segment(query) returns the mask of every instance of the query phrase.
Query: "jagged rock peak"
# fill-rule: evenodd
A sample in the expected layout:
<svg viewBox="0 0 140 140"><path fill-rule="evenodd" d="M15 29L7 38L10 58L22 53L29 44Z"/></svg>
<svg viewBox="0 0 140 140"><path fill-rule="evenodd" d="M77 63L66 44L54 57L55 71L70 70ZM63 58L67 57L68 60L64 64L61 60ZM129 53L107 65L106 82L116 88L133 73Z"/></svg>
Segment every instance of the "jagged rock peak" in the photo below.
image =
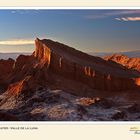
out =
<svg viewBox="0 0 140 140"><path fill-rule="evenodd" d="M40 40L37 36L35 40L37 41L41 41Z"/></svg>
<svg viewBox="0 0 140 140"><path fill-rule="evenodd" d="M49 51L51 51L47 46L46 48L46 44L45 46L40 39L36 38L35 43L36 48L34 54L33 54L36 59L37 57L37 59L41 64L45 64L48 63L49 65L50 61L50 56L51 52Z"/></svg>

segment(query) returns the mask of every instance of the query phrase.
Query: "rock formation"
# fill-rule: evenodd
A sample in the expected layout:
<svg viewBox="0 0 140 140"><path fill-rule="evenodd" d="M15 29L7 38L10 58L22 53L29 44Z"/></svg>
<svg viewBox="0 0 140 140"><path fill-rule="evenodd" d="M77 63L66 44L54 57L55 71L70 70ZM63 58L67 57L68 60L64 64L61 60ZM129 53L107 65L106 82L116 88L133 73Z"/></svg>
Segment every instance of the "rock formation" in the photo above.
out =
<svg viewBox="0 0 140 140"><path fill-rule="evenodd" d="M0 65L1 67L7 63L8 63L7 68L3 74L1 70L1 76L8 73L9 77L8 78L9 84L8 88L6 92L17 95L26 89L26 91L32 92L34 90L39 86L50 86L55 85L55 81L61 80L61 84L58 82L56 84L58 88L63 88L63 86L66 91L69 84L69 90L75 88L75 89L79 86L79 82L84 88L79 89L84 93L81 95L87 95L86 92L88 89L107 91L119 91L124 90L133 89L137 88L140 84L140 79L139 81L140 73L134 73L120 65L103 60L102 58L91 56L61 43L53 41L48 39L40 40L37 38L35 41L35 50L31 56L27 56L21 55L15 61L10 59L6 61L1 61ZM75 82L75 86L73 87L72 83L66 83L68 78L71 82ZM88 95L92 96L92 92ZM76 93L80 95L82 93ZM79 90L74 90L77 91Z"/></svg>
<svg viewBox="0 0 140 140"><path fill-rule="evenodd" d="M50 71L60 75L74 80L81 81L86 84L87 84L91 87L100 90L106 90L110 91L114 90L114 91L134 88L136 86L135 77L139 77L140 75L139 74L135 74L130 71L123 68L116 64L113 64L102 59L98 57L91 56L82 52L60 43L52 41L53 40L42 40L36 39L35 44L36 42L36 49L34 53L34 55L41 64L46 65L49 70Z"/></svg>
<svg viewBox="0 0 140 140"><path fill-rule="evenodd" d="M113 61L122 65L128 69L133 69L139 72L140 72L140 58L130 58L124 55L118 54L112 54L114 55L104 57L104 59L109 61Z"/></svg>
<svg viewBox="0 0 140 140"><path fill-rule="evenodd" d="M41 40L37 38L35 41L35 50L32 55L21 55L15 60L10 59L6 60L0 60L0 88L1 92L0 99L0 120L122 120L126 119L131 120L135 120L136 118L132 116L131 109L135 114L135 109L138 106L131 106L126 108L127 103L115 97L124 94L124 99L126 99L126 91L128 91L129 96L138 100L139 102L139 94L140 80L139 63L138 59L134 60L128 60L128 58L120 57L106 58L106 60L101 58L92 56L77 50L61 43L46 39ZM137 120L140 120L139 114L136 114ZM119 108L118 112L114 111ZM109 99L105 98L109 95ZM120 104L122 107L120 110ZM115 110L111 109L115 107Z"/></svg>

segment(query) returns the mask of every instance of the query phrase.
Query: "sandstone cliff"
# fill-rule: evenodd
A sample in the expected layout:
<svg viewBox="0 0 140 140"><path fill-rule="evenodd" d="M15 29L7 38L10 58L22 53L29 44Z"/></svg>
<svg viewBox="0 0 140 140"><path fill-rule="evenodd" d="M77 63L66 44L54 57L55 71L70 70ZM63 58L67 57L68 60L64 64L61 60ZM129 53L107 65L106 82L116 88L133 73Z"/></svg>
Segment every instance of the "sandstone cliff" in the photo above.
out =
<svg viewBox="0 0 140 140"><path fill-rule="evenodd" d="M45 64L48 67L49 71L56 73L60 75L74 80L81 81L86 84L95 89L102 90L107 90L111 91L114 90L114 91L134 88L137 86L135 81L135 77L136 78L140 76L139 74L135 74L130 71L125 69L119 65L108 62L98 57L91 56L75 49L65 45L58 42L55 42L51 40L42 40L36 39L35 44L36 42L36 49L34 53L34 55L41 64Z"/></svg>

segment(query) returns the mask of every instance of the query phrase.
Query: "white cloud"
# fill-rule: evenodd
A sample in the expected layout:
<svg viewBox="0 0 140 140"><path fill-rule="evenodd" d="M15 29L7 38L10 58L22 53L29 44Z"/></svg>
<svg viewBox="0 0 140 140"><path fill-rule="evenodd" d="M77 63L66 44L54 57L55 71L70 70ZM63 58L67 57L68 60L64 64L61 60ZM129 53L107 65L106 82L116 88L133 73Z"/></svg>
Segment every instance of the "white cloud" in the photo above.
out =
<svg viewBox="0 0 140 140"><path fill-rule="evenodd" d="M119 18L115 18L116 20L123 21L140 21L140 17L123 17Z"/></svg>
<svg viewBox="0 0 140 140"><path fill-rule="evenodd" d="M8 46L12 45L10 46L15 45L30 45L34 44L34 40L2 40L4 41L0 41L0 45L10 45Z"/></svg>
<svg viewBox="0 0 140 140"><path fill-rule="evenodd" d="M11 11L12 14L16 13L16 11Z"/></svg>
<svg viewBox="0 0 140 140"><path fill-rule="evenodd" d="M100 19L114 16L129 15L136 14L140 14L140 10L113 10L115 11L109 10L111 11L105 11L104 13L96 14L90 14L85 16L85 18L90 19Z"/></svg>

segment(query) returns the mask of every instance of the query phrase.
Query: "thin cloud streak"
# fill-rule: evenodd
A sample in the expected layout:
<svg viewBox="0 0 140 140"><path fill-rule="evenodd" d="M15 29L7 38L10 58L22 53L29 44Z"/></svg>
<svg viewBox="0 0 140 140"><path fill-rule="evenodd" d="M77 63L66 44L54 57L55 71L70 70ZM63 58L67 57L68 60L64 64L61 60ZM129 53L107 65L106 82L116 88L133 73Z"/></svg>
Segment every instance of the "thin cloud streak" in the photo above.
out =
<svg viewBox="0 0 140 140"><path fill-rule="evenodd" d="M119 18L115 18L116 20L121 21L140 21L140 17L123 17Z"/></svg>
<svg viewBox="0 0 140 140"><path fill-rule="evenodd" d="M5 41L0 41L0 45L6 45L11 46L16 45L14 46L21 45L33 45L34 44L34 40L3 40Z"/></svg>
<svg viewBox="0 0 140 140"><path fill-rule="evenodd" d="M35 10L14 10L10 11L12 15L13 14L22 14L20 15L27 14L36 14L40 11L37 9L33 9Z"/></svg>
<svg viewBox="0 0 140 140"><path fill-rule="evenodd" d="M90 19L100 19L109 17L114 16L128 15L136 14L140 14L140 10L117 10L119 11L114 11L106 12L102 14L94 14L86 15L85 18Z"/></svg>

